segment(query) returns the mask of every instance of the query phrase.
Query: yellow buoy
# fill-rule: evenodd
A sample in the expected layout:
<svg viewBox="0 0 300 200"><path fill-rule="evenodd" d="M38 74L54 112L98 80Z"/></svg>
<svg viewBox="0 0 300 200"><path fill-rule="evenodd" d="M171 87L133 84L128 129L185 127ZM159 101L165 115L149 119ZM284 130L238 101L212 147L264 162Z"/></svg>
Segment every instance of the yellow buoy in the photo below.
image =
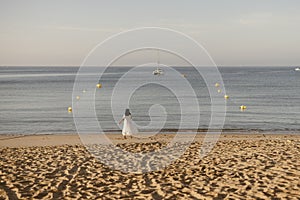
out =
<svg viewBox="0 0 300 200"><path fill-rule="evenodd" d="M97 86L97 88L101 88L102 86L103 85L99 83L95 86Z"/></svg>
<svg viewBox="0 0 300 200"><path fill-rule="evenodd" d="M241 109L242 111L247 109L247 106L243 105L241 105L240 107L240 111Z"/></svg>
<svg viewBox="0 0 300 200"><path fill-rule="evenodd" d="M86 93L86 90L84 88L83 93Z"/></svg>
<svg viewBox="0 0 300 200"><path fill-rule="evenodd" d="M228 95L224 95L224 99L229 99L229 96Z"/></svg>
<svg viewBox="0 0 300 200"><path fill-rule="evenodd" d="M186 74L182 74L183 77L186 77Z"/></svg>
<svg viewBox="0 0 300 200"><path fill-rule="evenodd" d="M221 90L220 89L216 92L221 93Z"/></svg>
<svg viewBox="0 0 300 200"><path fill-rule="evenodd" d="M219 83L215 83L215 87L219 87L221 85Z"/></svg>
<svg viewBox="0 0 300 200"><path fill-rule="evenodd" d="M72 112L72 107L68 107L68 112Z"/></svg>
<svg viewBox="0 0 300 200"><path fill-rule="evenodd" d="M80 96L76 96L76 99L79 100L80 98Z"/></svg>

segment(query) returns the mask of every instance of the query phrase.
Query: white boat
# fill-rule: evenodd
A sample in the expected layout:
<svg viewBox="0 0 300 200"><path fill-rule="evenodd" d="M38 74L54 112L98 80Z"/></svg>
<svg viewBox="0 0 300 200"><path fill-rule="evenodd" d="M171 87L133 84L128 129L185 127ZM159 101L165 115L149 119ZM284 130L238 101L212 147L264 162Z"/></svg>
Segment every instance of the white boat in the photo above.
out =
<svg viewBox="0 0 300 200"><path fill-rule="evenodd" d="M157 63L157 68L153 71L153 75L163 75L164 73L164 71L163 70L159 68L160 63L159 50L157 53L158 60Z"/></svg>
<svg viewBox="0 0 300 200"><path fill-rule="evenodd" d="M153 75L163 75L164 73L162 69L158 68L153 71Z"/></svg>
<svg viewBox="0 0 300 200"><path fill-rule="evenodd" d="M294 69L296 70L294 71L300 71L300 68L298 67Z"/></svg>

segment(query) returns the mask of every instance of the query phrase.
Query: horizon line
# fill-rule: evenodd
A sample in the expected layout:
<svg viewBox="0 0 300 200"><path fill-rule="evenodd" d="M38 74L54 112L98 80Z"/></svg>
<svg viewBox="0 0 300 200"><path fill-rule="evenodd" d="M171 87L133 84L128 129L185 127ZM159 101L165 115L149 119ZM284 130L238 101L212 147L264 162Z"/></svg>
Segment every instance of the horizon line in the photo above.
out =
<svg viewBox="0 0 300 200"><path fill-rule="evenodd" d="M300 64L298 65L215 65L218 67L299 67L300 65ZM0 67L82 67L79 65L0 65ZM135 67L131 65L114 65L112 66L107 66L110 67ZM176 66L172 65L174 66L168 66L171 67L194 67L190 65L180 65ZM104 66L98 66L94 65L96 66L85 66L88 67L106 67ZM209 66L198 66L201 67L211 67Z"/></svg>

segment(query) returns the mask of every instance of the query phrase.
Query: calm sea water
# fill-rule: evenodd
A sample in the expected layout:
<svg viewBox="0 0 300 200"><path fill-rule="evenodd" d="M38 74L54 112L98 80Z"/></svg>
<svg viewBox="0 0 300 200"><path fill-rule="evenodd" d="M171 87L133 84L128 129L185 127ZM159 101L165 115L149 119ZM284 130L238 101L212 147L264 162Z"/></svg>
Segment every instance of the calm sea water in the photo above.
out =
<svg viewBox="0 0 300 200"><path fill-rule="evenodd" d="M76 133L72 114L67 112L67 108L72 105L72 95L73 85L78 68L74 67L0 67L0 134L34 134L57 133ZM227 110L224 128L229 129L284 131L300 131L300 73L289 67L219 67L225 85L226 93L231 96L227 103ZM134 120L138 125L145 126L152 120L161 121L159 114L149 117L149 108L156 103L163 106L168 114L164 128L177 128L180 121L180 106L174 95L166 88L154 84L150 84L139 88L135 92L130 100L129 104ZM110 107L110 95L118 79L131 68L125 67L115 67L109 69L104 75L101 81L103 87L96 92L96 109L99 122L105 130L120 130L113 119ZM193 87L200 104L200 113L190 113L191 118L195 115L201 115L199 128L207 128L210 118L210 97L206 86L193 67L179 67L175 69L184 74ZM140 78L144 75L151 75L152 69L146 70L142 74L137 74L136 79ZM247 110L242 112L238 109L241 104L247 105ZM173 84L181 90L180 83L173 79ZM167 73L163 78L168 78ZM120 117L124 114L120 112Z"/></svg>

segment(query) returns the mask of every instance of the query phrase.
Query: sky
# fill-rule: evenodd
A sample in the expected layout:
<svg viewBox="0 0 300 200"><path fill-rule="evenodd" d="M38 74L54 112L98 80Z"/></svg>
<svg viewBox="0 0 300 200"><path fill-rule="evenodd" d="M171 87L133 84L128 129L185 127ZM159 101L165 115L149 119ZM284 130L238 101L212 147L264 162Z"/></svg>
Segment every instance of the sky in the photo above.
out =
<svg viewBox="0 0 300 200"><path fill-rule="evenodd" d="M149 1L143 0L113 0L109 1L95 0L47 0L43 1L37 0L0 0L0 66L79 66L87 55L95 46L109 37L120 32L140 27L160 27L173 29L181 32L193 38L207 50L217 65L222 66L300 66L300 0L294 0L188 0L184 1L172 0L153 0ZM131 59L143 59L136 57L132 56Z"/></svg>

